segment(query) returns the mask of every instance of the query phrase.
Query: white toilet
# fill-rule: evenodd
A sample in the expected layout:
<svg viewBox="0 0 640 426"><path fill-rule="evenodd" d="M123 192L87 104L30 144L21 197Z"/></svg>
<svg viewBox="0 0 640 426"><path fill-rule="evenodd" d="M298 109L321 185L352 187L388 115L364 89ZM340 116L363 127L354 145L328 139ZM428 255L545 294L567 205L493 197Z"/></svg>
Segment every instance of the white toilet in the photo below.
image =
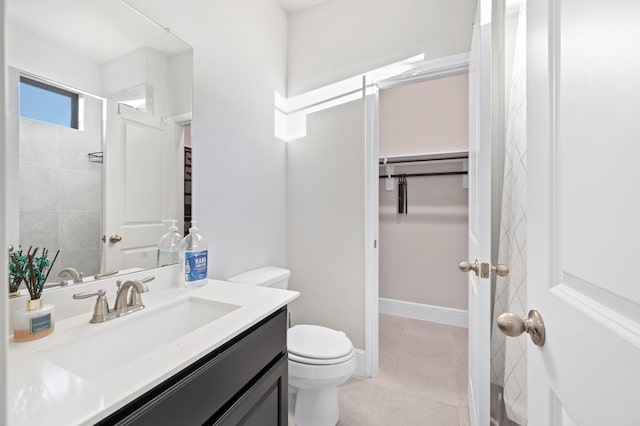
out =
<svg viewBox="0 0 640 426"><path fill-rule="evenodd" d="M288 351L289 417L298 426L335 426L339 419L337 386L343 383L356 371L356 358L352 343L343 332L315 325L296 325L288 330L287 343ZM258 285L287 289L290 270L274 267L262 267L230 278L226 281L245 284Z"/></svg>

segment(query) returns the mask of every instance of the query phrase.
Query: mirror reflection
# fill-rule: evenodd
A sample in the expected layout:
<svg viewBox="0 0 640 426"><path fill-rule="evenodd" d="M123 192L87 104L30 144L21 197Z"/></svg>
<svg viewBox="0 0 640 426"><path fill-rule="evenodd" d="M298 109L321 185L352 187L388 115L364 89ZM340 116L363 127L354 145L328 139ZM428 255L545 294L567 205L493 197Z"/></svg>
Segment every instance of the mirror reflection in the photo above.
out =
<svg viewBox="0 0 640 426"><path fill-rule="evenodd" d="M7 61L9 66L8 164L10 179L10 241L15 251L38 247L48 250L50 259L60 250L44 289L160 266L173 257L158 258L158 242L169 229L168 219L175 220L181 235L190 218L190 134L192 51L190 47L120 1L88 0L9 0L8 5Z"/></svg>

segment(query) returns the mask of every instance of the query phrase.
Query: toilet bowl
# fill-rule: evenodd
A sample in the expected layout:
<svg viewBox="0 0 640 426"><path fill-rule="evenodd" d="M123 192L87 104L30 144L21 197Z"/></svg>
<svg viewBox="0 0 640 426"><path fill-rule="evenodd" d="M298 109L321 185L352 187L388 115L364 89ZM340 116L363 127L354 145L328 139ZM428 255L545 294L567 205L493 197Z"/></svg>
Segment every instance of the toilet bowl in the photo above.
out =
<svg viewBox="0 0 640 426"><path fill-rule="evenodd" d="M287 338L288 360L288 407L290 419L298 426L335 426L340 418L337 391L337 386L345 382L355 372L357 364L353 345L345 333L328 328L315 325L296 325L288 330ZM283 289L287 289L290 272L286 269L274 267L264 267L229 278L227 281L245 284L266 286Z"/></svg>
<svg viewBox="0 0 640 426"><path fill-rule="evenodd" d="M289 371L289 417L298 426L335 426L339 419L339 414L337 386L345 382L355 371L357 363L353 346L351 342L344 333L327 328L313 325L297 325L289 329L287 342L289 355L288 367Z"/></svg>

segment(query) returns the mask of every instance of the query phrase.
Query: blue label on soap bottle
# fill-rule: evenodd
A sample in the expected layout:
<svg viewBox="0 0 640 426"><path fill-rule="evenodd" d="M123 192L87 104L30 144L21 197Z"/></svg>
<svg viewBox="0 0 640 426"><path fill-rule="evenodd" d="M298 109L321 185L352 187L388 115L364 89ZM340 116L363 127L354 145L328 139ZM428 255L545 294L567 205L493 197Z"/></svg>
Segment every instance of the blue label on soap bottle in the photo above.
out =
<svg viewBox="0 0 640 426"><path fill-rule="evenodd" d="M207 278L208 254L208 250L193 252L185 252L185 281L187 282L198 281Z"/></svg>

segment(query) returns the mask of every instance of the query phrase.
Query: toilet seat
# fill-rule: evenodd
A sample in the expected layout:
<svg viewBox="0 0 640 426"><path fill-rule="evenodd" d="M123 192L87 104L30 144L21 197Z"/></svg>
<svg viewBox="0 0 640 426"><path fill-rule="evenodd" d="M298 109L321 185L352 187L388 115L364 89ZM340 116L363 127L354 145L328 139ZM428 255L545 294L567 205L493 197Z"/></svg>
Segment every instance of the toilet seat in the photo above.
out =
<svg viewBox="0 0 640 426"><path fill-rule="evenodd" d="M288 330L287 341L289 356L290 360L302 363L314 365L327 365L336 364L347 361L354 356L354 349L352 343L343 332L320 326L312 325L296 325Z"/></svg>
<svg viewBox="0 0 640 426"><path fill-rule="evenodd" d="M347 361L354 357L355 353L353 350L351 352L344 356L338 358L324 359L313 358L305 357L300 356L290 352L288 354L288 360L304 364L313 365L330 365L339 364Z"/></svg>

